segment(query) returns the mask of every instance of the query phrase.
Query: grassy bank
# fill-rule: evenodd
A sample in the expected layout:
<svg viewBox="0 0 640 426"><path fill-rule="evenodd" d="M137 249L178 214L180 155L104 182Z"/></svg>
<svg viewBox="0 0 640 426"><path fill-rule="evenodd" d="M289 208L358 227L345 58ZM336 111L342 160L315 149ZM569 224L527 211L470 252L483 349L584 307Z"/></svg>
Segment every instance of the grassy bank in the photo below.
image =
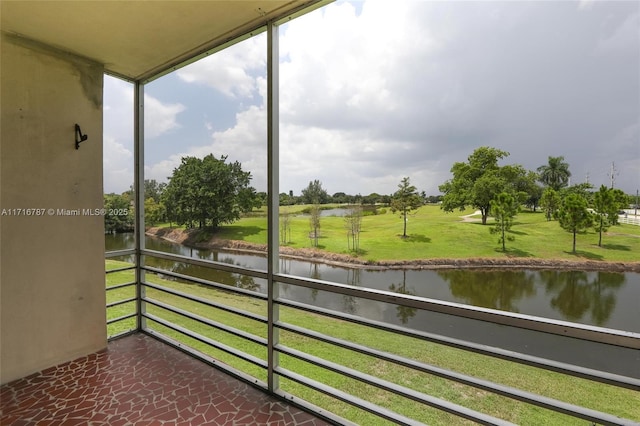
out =
<svg viewBox="0 0 640 426"><path fill-rule="evenodd" d="M481 225L479 215L463 219L462 216L473 214L472 210L450 213L443 212L438 206L429 205L421 208L408 219L407 238L402 238L402 221L398 214L389 212L362 217L359 259L371 261L433 259L491 258L558 259L573 261L639 262L640 242L640 226L622 225L611 227L603 237L603 245L598 247L598 235L594 230L578 235L576 253L572 253L572 235L561 228L557 221L546 221L544 213L522 212L516 218L510 233L516 240L507 242L507 252L502 252L496 236L489 233L491 218L488 225ZM267 223L262 211L215 230L202 230L199 239L200 243L212 238L243 241L259 244L267 244ZM321 222L321 235L318 249L327 252L355 256L348 248L344 217L322 217ZM300 214L306 206L281 206L281 213L287 212L291 214L291 234L285 246L296 249L311 248L308 217Z"/></svg>
<svg viewBox="0 0 640 426"><path fill-rule="evenodd" d="M473 376L635 420L640 422L640 393L591 382L430 343L392 333L372 329L288 308L281 308L280 317L282 321L342 339ZM586 421L581 421L443 379L417 372L291 333L281 332L279 343L381 378L518 424L541 425L547 424L584 425ZM327 371L290 357L281 355L281 366L429 424L468 424L461 419ZM267 331L264 324L224 311L149 289L148 296L196 314L231 326L264 338ZM148 274L149 281L193 295L265 316L268 309L263 301L209 289L203 286L170 281ZM198 333L262 359L266 360L267 353L264 347L156 307L149 306L147 311ZM388 423L360 410L286 380L282 380L281 385L284 390L359 424L382 425ZM266 380L266 372L259 367L236 358L222 351L211 349L199 342L181 335L160 325L150 322L149 326L261 380ZM107 285L112 286L131 280L131 271L125 271L107 275ZM107 293L110 302L132 296L133 288L123 288ZM132 311L132 306L120 305L108 310L108 315L111 319ZM127 328L127 324L112 326L109 332L113 334ZM122 266L121 262L107 260L107 269Z"/></svg>

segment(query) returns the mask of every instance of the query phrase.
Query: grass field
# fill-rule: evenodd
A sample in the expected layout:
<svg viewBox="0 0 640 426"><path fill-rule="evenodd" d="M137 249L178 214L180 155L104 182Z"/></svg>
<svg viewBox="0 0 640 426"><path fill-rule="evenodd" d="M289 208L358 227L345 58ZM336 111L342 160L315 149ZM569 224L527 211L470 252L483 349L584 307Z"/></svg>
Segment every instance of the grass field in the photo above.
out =
<svg viewBox="0 0 640 426"><path fill-rule="evenodd" d="M363 216L358 258L371 261L452 258L501 258L506 257L624 262L640 262L640 226L630 225L612 226L603 237L602 247L597 246L598 234L592 229L577 236L576 253L572 253L572 234L563 230L556 221L547 221L543 212L521 212L516 218L510 233L515 239L507 242L507 252L502 252L497 236L489 233L493 219L489 218L487 225L481 225L479 215L468 218L477 222L463 221L461 216L473 214L472 210L449 213L443 212L438 206L426 205L409 217L407 230L408 238L402 238L402 219L388 210L383 214ZM266 216L263 209L232 224L224 226L215 231L215 237L264 244L267 240ZM344 218L335 216L321 218L319 249L333 253L356 255L349 252ZM306 206L281 206L281 214L287 212L291 214L291 237L284 245L295 248L311 248L309 218L300 214ZM205 231L208 237L214 235L211 231Z"/></svg>
<svg viewBox="0 0 640 426"><path fill-rule="evenodd" d="M281 307L280 312L281 321L316 331L331 336L466 374L634 420L640 422L640 393L587 381L460 350L288 308ZM280 332L281 344L451 402L523 425L584 425L588 423L490 393L346 350L288 332ZM438 425L470 424L462 419L314 366L289 356L280 355L280 365L293 371L426 423ZM263 338L267 336L266 324L148 288L147 296L193 313L228 325ZM267 307L264 301L215 290L199 285L170 281L147 273L147 281L266 317ZM157 307L147 306L148 312L266 361L267 348ZM385 425L389 423L363 411L283 378L281 382L282 389L359 424L374 425ZM149 320L148 326L261 380L266 380L266 370L219 350L214 349ZM131 270L107 274L107 288L131 281L133 276ZM133 286L108 291L108 301L122 300L135 294ZM108 318L115 318L135 310L133 304L115 306L108 310ZM113 335L133 327L133 320L128 320L109 326L109 334ZM107 269L117 268L126 264L113 260L106 260Z"/></svg>

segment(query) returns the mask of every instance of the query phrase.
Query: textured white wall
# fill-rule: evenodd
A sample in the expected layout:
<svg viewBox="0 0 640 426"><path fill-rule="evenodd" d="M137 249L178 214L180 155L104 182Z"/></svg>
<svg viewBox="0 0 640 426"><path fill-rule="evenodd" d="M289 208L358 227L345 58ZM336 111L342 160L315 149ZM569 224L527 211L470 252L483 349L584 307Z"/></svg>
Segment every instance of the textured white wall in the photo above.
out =
<svg viewBox="0 0 640 426"><path fill-rule="evenodd" d="M102 217L85 215L65 216L59 210L93 209L102 207L102 115L103 67L64 52L2 33L0 81L1 114L0 165L0 302L0 383L4 383L60 363L100 350L106 346L104 265L104 230ZM74 145L74 123L78 123L89 138L77 151ZM45 209L40 216L28 216L21 209Z"/></svg>

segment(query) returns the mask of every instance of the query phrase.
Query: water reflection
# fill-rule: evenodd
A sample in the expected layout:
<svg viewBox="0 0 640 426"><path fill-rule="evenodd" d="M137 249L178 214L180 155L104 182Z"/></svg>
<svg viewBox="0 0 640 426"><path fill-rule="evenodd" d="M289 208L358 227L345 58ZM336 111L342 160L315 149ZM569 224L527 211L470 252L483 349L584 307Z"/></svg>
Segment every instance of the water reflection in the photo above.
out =
<svg viewBox="0 0 640 426"><path fill-rule="evenodd" d="M406 325L412 317L416 315L417 308L407 307L408 306L397 305L396 308L396 316L401 323L401 324ZM411 295L416 295L415 291L407 289L406 280L406 270L403 270L403 277L402 282L397 284L393 283L389 286L389 290L397 293Z"/></svg>
<svg viewBox="0 0 640 426"><path fill-rule="evenodd" d="M466 270L416 271L351 269L292 259L280 258L279 273L395 292L501 310L638 332L640 331L640 273L587 272L581 271L493 270ZM231 286L266 293L266 280L151 257L147 257L147 264ZM375 311L382 315L374 303L364 299L307 289L283 284L283 292L293 299L357 315ZM147 238L146 245L149 249L221 262L249 269L266 270L266 258L262 256L194 249L153 238ZM393 311L384 319L399 324L417 326L421 313L414 308L389 305ZM133 246L132 234L106 236L108 250L118 250Z"/></svg>
<svg viewBox="0 0 640 426"><path fill-rule="evenodd" d="M480 271L458 270L438 271L439 276L449 283L450 293L464 303L476 306L514 312L519 312L519 301L536 295L535 276L527 271Z"/></svg>
<svg viewBox="0 0 640 426"><path fill-rule="evenodd" d="M589 274L582 271L540 271L540 277L546 288L546 293L552 295L551 304L554 308L562 313L564 317L572 321L584 322L586 313L590 314L591 323L602 326L607 323L616 305L616 290L625 284L626 279L624 274L608 272L600 272ZM591 280L589 275L594 276Z"/></svg>

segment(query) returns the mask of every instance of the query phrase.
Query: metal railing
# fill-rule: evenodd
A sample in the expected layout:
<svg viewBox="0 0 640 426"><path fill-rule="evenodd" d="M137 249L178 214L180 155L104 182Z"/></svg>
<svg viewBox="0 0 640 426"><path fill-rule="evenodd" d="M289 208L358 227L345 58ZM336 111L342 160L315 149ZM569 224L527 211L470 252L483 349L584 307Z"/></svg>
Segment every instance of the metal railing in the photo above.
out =
<svg viewBox="0 0 640 426"><path fill-rule="evenodd" d="M455 357L487 357L505 368L518 365L567 377L571 376L607 386L625 389L635 395L640 389L640 366L636 375L615 372L620 363L637 363L640 358L640 334L481 308L384 291L280 274L273 274L272 302L264 286L268 281L269 273L227 264L143 249L142 256L164 259L178 264L200 266L264 282L262 291L242 289L162 268L141 265L144 279L140 284L140 310L132 314L140 317L141 330L246 380L338 423L349 423L343 408L337 416L328 410L338 406L307 394L321 395L379 419L400 424L422 424L412 414L417 413L395 403L380 403L370 396L380 392L418 407L431 407L446 413L483 424L511 424L504 420L457 401L453 402L441 395L435 396L425 389L371 370L364 370L342 360L339 354L355 354L383 365L385 369L401 369L411 376L444 380L452 386L461 386L598 424L636 424L637 420L625 419L603 411L577 405L509 384L495 382L492 377L477 377L467 371L458 371L455 361L441 365L413 356L401 346L439 347L462 354ZM601 355L609 358L613 372L524 352L403 326L320 307L281 296L280 287L303 289L427 312L458 320L495 326L503 333L533 333L571 347L578 342L596 351L607 350ZM394 348L385 343L384 335L405 340ZM356 383L371 390L363 393L348 390ZM132 302L129 296L107 305L113 307ZM109 287L109 291L126 288L135 284L127 282ZM363 344L359 336L382 336ZM132 318L129 314L109 321L116 322ZM311 350L312 345L323 345L324 351ZM321 329L314 326L321 321L330 324ZM123 267L108 272L112 273L132 269ZM271 328L268 323L270 313L274 319ZM339 332L348 326L351 334ZM326 379L332 375L340 379Z"/></svg>
<svg viewBox="0 0 640 426"><path fill-rule="evenodd" d="M108 338L113 338L128 334L137 331L135 323L139 314L138 310L136 307L138 299L136 292L137 285L134 272L136 267L134 263L124 261L120 261L114 266L106 269L106 292L107 300L106 309ZM132 257L135 252L134 250L121 250L106 253L104 258L113 260L119 258L127 258ZM113 284L109 278L115 278Z"/></svg>

